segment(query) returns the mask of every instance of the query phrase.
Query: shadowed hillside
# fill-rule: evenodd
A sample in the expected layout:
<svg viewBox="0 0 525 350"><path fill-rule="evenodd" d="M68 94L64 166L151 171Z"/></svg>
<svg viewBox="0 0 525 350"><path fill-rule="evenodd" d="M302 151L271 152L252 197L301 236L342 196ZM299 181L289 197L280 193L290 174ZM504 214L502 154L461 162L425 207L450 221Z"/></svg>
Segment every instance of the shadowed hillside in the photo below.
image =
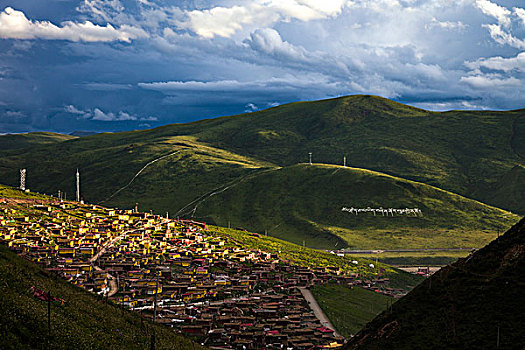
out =
<svg viewBox="0 0 525 350"><path fill-rule="evenodd" d="M203 348L162 325L155 325L148 321L142 320L140 315L116 306L112 302L106 303L103 299L69 283L11 252L0 244L0 348L7 349L149 349L151 344L151 335L156 334L156 349L201 349ZM35 287L58 298L63 299L65 303L57 302L51 303L51 334L48 330L47 315L47 302L34 297L30 287Z"/></svg>
<svg viewBox="0 0 525 350"><path fill-rule="evenodd" d="M502 349L522 349L525 345L525 328L523 322L525 307L523 296L525 269L525 218L502 236L470 256L442 269L417 287L406 296L394 304L390 312L384 312L365 327L349 343L346 349L495 349L498 345Z"/></svg>

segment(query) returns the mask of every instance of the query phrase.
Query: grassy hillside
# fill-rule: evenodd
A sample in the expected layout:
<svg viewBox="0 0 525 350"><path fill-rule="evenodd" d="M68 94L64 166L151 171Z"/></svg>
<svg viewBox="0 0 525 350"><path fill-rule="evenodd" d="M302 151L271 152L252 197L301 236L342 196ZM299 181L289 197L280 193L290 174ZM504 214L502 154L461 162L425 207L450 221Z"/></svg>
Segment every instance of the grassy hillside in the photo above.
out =
<svg viewBox="0 0 525 350"><path fill-rule="evenodd" d="M339 333L345 337L350 337L356 333L372 319L381 312L387 309L387 303L392 303L394 299L385 295L361 288L355 287L351 289L347 286L334 284L322 285L316 286L310 290L318 303Z"/></svg>
<svg viewBox="0 0 525 350"><path fill-rule="evenodd" d="M18 134L12 134L4 135L0 137L0 149L4 151L12 149L22 149L45 145L49 145L69 140L77 138L76 136L47 132L30 132L32 133Z"/></svg>
<svg viewBox="0 0 525 350"><path fill-rule="evenodd" d="M325 247L343 243L337 236L355 246L386 240L389 246L400 240L392 235L389 227L367 242L360 241L352 223L333 225L325 219L333 216L332 193L334 188L348 194L347 183L307 181L318 188L314 209L312 203L304 204L300 199L309 196L309 190L276 200L269 195L260 200L264 207L251 208L252 194L263 187L259 180L271 185L270 178L283 179L278 174L308 160L308 152L312 152L314 163L341 164L344 155L352 167L374 170L438 187L516 212L525 213L525 172L523 155L525 147L525 110L504 112L453 111L444 113L431 112L407 106L374 96L348 96L324 101L293 103L250 114L205 120L187 124L174 124L154 129L119 133L105 133L32 147L9 147L0 149L0 177L4 183L17 186L19 168L27 168L27 186L33 190L49 193L66 192L69 198L74 198L76 169L80 168L82 196L86 201L122 207L134 207L138 201L140 209L191 215L191 204L228 189L247 179L254 187L237 196L236 207L225 217L225 210L203 211L202 205L197 208L199 216L214 217L221 225L233 220L235 226L247 226L301 243L304 235L314 237L307 240L316 244L322 240ZM454 236L457 221L476 214L465 208L442 217L442 223L447 220L454 244L464 236ZM372 199L379 205L387 206L389 201L396 207L417 197L413 192L409 198ZM481 220L489 226L476 225L475 231L493 227L494 218L486 217ZM297 171L298 179L290 179L290 185L306 182ZM491 235L482 236L479 242L486 242ZM412 190L392 192L403 195ZM427 203L429 209L439 204ZM387 222L397 227L397 220ZM425 246L424 241L418 241L417 246ZM343 205L354 205L346 199ZM285 209L272 203L285 204ZM366 206L375 204L367 199ZM368 223L358 223L358 229ZM425 219L420 222L430 227ZM498 213L488 210L487 215Z"/></svg>
<svg viewBox="0 0 525 350"><path fill-rule="evenodd" d="M0 348L7 349L149 349L151 344L151 335L155 333L156 349L198 349L202 348L165 327L141 319L140 315L106 302L99 297L72 285L16 255L0 245L0 321ZM34 286L64 300L64 304L53 302L51 306L51 334L48 333L47 314L47 302L35 298L29 289Z"/></svg>
<svg viewBox="0 0 525 350"><path fill-rule="evenodd" d="M454 111L439 113L417 109L374 96L350 96L330 100L296 103L246 115L218 119L201 123L202 130L197 135L199 139L215 145L282 165L289 165L308 160L308 152L313 152L314 162L340 164L344 155L350 164L356 167L372 169L430 184L478 199L503 208L525 213L523 192L506 192L509 196L522 198L521 204L508 205L504 198L493 198L493 193L505 183L505 179L515 166L524 164L525 132L525 110L503 112L483 111ZM179 130L179 126L168 126L158 131L167 133Z"/></svg>
<svg viewBox="0 0 525 350"><path fill-rule="evenodd" d="M504 349L522 349L525 344L525 327L523 327L523 315L525 311L523 296L525 269L525 220L522 220L506 233L482 249L470 256L442 269L393 305L392 310L381 314L349 341L348 349L494 349L498 347Z"/></svg>
<svg viewBox="0 0 525 350"><path fill-rule="evenodd" d="M252 175L223 191L192 205L186 209L201 217L211 219L222 226L242 226L250 230L273 235L299 244L330 249L346 246L371 249L454 247L476 247L483 246L497 235L496 230L510 227L519 218L512 214L428 185L407 180L368 170L321 164L301 164ZM368 213L355 214L342 211L342 207L368 208L419 208L424 215L416 217L412 215L385 216Z"/></svg>
<svg viewBox="0 0 525 350"><path fill-rule="evenodd" d="M26 149L3 152L7 155L0 160L0 173L6 173L5 184L17 184L18 168L23 167L27 168L27 187L49 193L66 192L69 198L74 198L75 188L75 174L77 167L81 175L81 187L82 197L87 201L94 203L104 201L104 204L133 207L137 201L143 210L154 209L161 212L168 210L173 211L203 194L230 181L269 164L198 143L191 137L171 137L134 142L125 138L135 135L135 131L121 134L100 134L80 138L53 146L46 146L32 149L30 153ZM150 163L135 180L133 176ZM116 195L112 197L114 193L130 184Z"/></svg>

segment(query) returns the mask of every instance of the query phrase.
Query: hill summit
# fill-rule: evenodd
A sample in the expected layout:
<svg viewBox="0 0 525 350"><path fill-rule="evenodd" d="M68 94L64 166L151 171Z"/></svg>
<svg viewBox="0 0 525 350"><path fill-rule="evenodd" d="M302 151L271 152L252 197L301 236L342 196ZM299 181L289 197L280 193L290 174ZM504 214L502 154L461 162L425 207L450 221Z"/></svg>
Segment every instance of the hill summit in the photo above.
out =
<svg viewBox="0 0 525 350"><path fill-rule="evenodd" d="M20 169L27 169L27 189L72 197L76 190L74 176L78 168L80 172L82 200L122 208L133 208L138 204L141 210L194 218L225 226L240 227L317 248L332 249L347 246L359 249L380 249L401 248L414 234L422 239L413 248L481 247L495 237L498 230L504 231L519 218L498 209L525 215L525 162L525 111L453 111L438 113L408 106L376 96L354 95L319 101L292 103L252 113L204 120L185 124L174 124L148 130L100 134L82 137L34 134L0 136L0 178L5 185L18 186ZM425 215L421 218L373 218L363 215L356 217L340 212L343 206L363 208L421 208Z"/></svg>

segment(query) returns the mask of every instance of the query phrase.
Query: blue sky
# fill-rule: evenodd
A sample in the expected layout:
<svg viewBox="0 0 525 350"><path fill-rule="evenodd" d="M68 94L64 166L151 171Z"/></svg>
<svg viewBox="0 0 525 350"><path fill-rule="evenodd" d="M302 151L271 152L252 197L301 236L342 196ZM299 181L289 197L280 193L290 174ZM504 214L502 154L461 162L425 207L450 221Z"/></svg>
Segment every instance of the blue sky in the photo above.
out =
<svg viewBox="0 0 525 350"><path fill-rule="evenodd" d="M469 109L516 109L525 107L525 1L465 0L245 0L241 1L107 0L5 0L0 3L0 133L44 130L66 132L77 130L112 131L136 129L258 110L293 101L320 99L352 94L375 94L430 110Z"/></svg>

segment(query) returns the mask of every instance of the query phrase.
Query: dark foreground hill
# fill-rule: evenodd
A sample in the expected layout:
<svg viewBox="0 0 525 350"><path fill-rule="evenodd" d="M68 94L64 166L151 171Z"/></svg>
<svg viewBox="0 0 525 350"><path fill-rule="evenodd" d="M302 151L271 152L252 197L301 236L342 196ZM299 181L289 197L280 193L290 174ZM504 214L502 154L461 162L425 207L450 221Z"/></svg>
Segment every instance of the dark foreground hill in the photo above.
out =
<svg viewBox="0 0 525 350"><path fill-rule="evenodd" d="M9 251L6 247L0 244L0 349L151 349L151 335L155 334L155 349L204 349L179 335L170 329L141 319L140 315L116 306L111 303L107 304L103 299L67 282ZM35 287L46 292L51 292L52 296L63 299L65 303L57 302L51 303L51 334L48 333L47 302L34 297L30 287Z"/></svg>
<svg viewBox="0 0 525 350"><path fill-rule="evenodd" d="M525 325L524 321L525 309L525 218L502 236L470 256L442 269L417 287L406 296L393 305L391 311L383 312L348 342L347 349L497 349L525 349Z"/></svg>

